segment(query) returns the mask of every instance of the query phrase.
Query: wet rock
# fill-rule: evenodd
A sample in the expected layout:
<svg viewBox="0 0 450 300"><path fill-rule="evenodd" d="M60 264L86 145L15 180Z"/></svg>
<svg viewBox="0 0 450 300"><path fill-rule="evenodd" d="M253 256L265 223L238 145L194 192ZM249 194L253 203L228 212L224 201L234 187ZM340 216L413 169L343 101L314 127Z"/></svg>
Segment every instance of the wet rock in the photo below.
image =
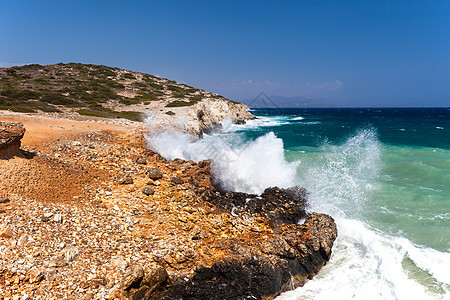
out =
<svg viewBox="0 0 450 300"><path fill-rule="evenodd" d="M153 195L155 193L154 189L149 187L145 187L142 191L142 193L148 196Z"/></svg>
<svg viewBox="0 0 450 300"><path fill-rule="evenodd" d="M10 199L8 198L3 198L1 199L0 200L0 204L2 204L10 202Z"/></svg>
<svg viewBox="0 0 450 300"><path fill-rule="evenodd" d="M264 253L254 252L249 245L236 243L232 246L237 255L227 256L216 262L210 267L199 267L195 269L192 279L184 282L179 281L166 288L158 297L166 299L271 299L285 289L290 284L295 287L301 285L308 279L312 278L329 259L332 245L337 235L337 230L333 219L328 215L313 213L308 217L303 225L289 225L282 233L262 242L259 247Z"/></svg>
<svg viewBox="0 0 450 300"><path fill-rule="evenodd" d="M161 179L163 177L163 173L160 168L156 167L154 168L148 168L146 172L146 173L150 179L155 180Z"/></svg>
<svg viewBox="0 0 450 300"><path fill-rule="evenodd" d="M227 210L232 211L234 215L245 217L260 216L271 220L276 224L282 223L295 224L301 219L306 218L306 190L300 187L293 187L285 189L275 187L265 189L261 196L250 194L235 192L219 193L212 191L209 192L208 199L215 204L220 206Z"/></svg>

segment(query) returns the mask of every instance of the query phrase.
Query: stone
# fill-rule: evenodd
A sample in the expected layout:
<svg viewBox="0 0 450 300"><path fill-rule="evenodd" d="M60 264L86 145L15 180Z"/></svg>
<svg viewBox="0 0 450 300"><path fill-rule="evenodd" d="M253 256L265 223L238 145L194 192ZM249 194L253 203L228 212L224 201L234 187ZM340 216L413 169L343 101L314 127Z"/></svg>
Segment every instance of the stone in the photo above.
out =
<svg viewBox="0 0 450 300"><path fill-rule="evenodd" d="M129 266L129 263L125 260L121 258L114 258L111 263L112 263L112 265L121 269L124 270Z"/></svg>
<svg viewBox="0 0 450 300"><path fill-rule="evenodd" d="M148 168L146 171L146 173L150 179L155 180L161 179L163 177L163 173L160 168L156 167L157 168Z"/></svg>
<svg viewBox="0 0 450 300"><path fill-rule="evenodd" d="M65 258L66 262L70 262L74 260L79 254L79 250L75 247L71 247L71 248L66 249L64 253Z"/></svg>
<svg viewBox="0 0 450 300"><path fill-rule="evenodd" d="M148 196L153 195L155 193L154 189L149 187L145 187L142 191L142 193Z"/></svg>
<svg viewBox="0 0 450 300"><path fill-rule="evenodd" d="M0 121L0 153L5 151L11 148L14 150L20 150L21 140L25 133L25 129L22 123L18 122L8 122Z"/></svg>
<svg viewBox="0 0 450 300"><path fill-rule="evenodd" d="M171 179L171 182L177 185L185 183L183 182L185 181L181 178L177 176L173 176Z"/></svg>
<svg viewBox="0 0 450 300"><path fill-rule="evenodd" d="M22 234L17 243L19 246L23 246L27 243L28 239L28 235L26 234Z"/></svg>
<svg viewBox="0 0 450 300"><path fill-rule="evenodd" d="M68 264L64 256L60 255L55 257L50 261L49 266L49 267L53 268L57 268L65 266Z"/></svg>
<svg viewBox="0 0 450 300"><path fill-rule="evenodd" d="M156 267L158 268L151 269L145 276L142 281L142 285L145 285L153 289L157 288L160 286L165 285L168 281L169 280L169 276L166 270L162 267Z"/></svg>
<svg viewBox="0 0 450 300"><path fill-rule="evenodd" d="M51 218L53 215L54 214L50 212L48 213L44 213L42 217L42 221L44 222L48 222Z"/></svg>
<svg viewBox="0 0 450 300"><path fill-rule="evenodd" d="M1 199L0 200L0 204L2 204L10 202L10 199L8 198L3 198Z"/></svg>
<svg viewBox="0 0 450 300"><path fill-rule="evenodd" d="M136 163L139 164L145 165L147 164L147 160L145 158L139 157L136 159Z"/></svg>
<svg viewBox="0 0 450 300"><path fill-rule="evenodd" d="M0 230L0 238L11 238L13 236L13 232L12 229L8 226L5 227L1 229Z"/></svg>
<svg viewBox="0 0 450 300"><path fill-rule="evenodd" d="M57 223L61 223L63 218L62 219L62 214L55 214L53 217L53 221Z"/></svg>
<svg viewBox="0 0 450 300"><path fill-rule="evenodd" d="M125 176L124 176L120 178L119 178L117 182L120 184L126 185L127 184L133 184L133 180L131 176L127 175Z"/></svg>
<svg viewBox="0 0 450 300"><path fill-rule="evenodd" d="M139 287L141 282L144 277L144 272L143 268L139 265L131 265L128 271L121 280L120 285L121 289L126 290L128 290L132 288L137 288Z"/></svg>
<svg viewBox="0 0 450 300"><path fill-rule="evenodd" d="M45 277L44 273L41 270L37 269L32 269L29 273L29 279L31 283L37 283L43 281Z"/></svg>

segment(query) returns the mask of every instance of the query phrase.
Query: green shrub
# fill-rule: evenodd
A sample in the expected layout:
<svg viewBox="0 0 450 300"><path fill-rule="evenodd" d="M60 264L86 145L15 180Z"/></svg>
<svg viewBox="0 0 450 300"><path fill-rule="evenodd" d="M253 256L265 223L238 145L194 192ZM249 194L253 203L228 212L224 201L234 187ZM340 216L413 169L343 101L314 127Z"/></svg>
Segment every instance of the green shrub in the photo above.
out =
<svg viewBox="0 0 450 300"><path fill-rule="evenodd" d="M203 99L203 95L199 94L201 95L197 95L190 97L190 99L191 101L198 102L202 100Z"/></svg>
<svg viewBox="0 0 450 300"><path fill-rule="evenodd" d="M136 97L134 98L125 98L119 101L121 103L127 105L140 104L141 102L141 100Z"/></svg>
<svg viewBox="0 0 450 300"><path fill-rule="evenodd" d="M176 107L191 106L195 104L195 102L189 102L177 100L173 101L167 104L165 107Z"/></svg>
<svg viewBox="0 0 450 300"><path fill-rule="evenodd" d="M128 79L136 79L136 78L133 74L129 73L125 73L122 77Z"/></svg>
<svg viewBox="0 0 450 300"><path fill-rule="evenodd" d="M164 113L171 116L172 116L176 114L172 111L168 111Z"/></svg>
<svg viewBox="0 0 450 300"><path fill-rule="evenodd" d="M176 86L172 85L168 85L168 90L178 93L184 94L185 90L183 88Z"/></svg>
<svg viewBox="0 0 450 300"><path fill-rule="evenodd" d="M142 113L133 111L121 111L119 112L115 112L115 115L120 118L123 118L128 119L134 121L142 122L144 118Z"/></svg>
<svg viewBox="0 0 450 300"><path fill-rule="evenodd" d="M70 105L74 103L75 102L71 99L70 99L63 95L59 94L50 93L43 96L42 95L41 101L56 105Z"/></svg>
<svg viewBox="0 0 450 300"><path fill-rule="evenodd" d="M75 111L81 115L98 117L107 118L115 118L117 117L113 114L111 114L104 112L95 110L85 109L81 109L79 110Z"/></svg>
<svg viewBox="0 0 450 300"><path fill-rule="evenodd" d="M185 98L185 95L183 93L179 93L175 92L176 93L172 93L172 96L175 98Z"/></svg>
<svg viewBox="0 0 450 300"><path fill-rule="evenodd" d="M165 87L161 85L156 83L149 83L149 85L150 87L155 89L158 90L163 90L164 88Z"/></svg>
<svg viewBox="0 0 450 300"><path fill-rule="evenodd" d="M40 97L40 93L34 91L28 90L7 89L6 89L0 92L0 94L3 96L21 101L25 101L31 99L39 99Z"/></svg>

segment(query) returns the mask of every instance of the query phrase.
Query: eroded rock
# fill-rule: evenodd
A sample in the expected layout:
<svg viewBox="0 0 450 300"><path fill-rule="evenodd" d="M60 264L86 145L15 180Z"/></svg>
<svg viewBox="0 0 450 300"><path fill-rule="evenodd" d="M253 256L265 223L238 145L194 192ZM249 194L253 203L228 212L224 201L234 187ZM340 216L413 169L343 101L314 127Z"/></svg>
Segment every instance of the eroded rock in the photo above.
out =
<svg viewBox="0 0 450 300"><path fill-rule="evenodd" d="M17 154L21 154L20 152L21 140L25 133L25 129L22 123L18 122L6 122L0 121L0 155L13 154L11 155Z"/></svg>

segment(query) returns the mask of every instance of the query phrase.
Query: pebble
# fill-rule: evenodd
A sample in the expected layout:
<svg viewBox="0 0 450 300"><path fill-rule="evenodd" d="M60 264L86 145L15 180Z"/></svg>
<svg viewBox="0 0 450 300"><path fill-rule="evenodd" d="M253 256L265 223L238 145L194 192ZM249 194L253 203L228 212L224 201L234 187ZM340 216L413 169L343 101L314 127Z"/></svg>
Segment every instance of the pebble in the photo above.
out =
<svg viewBox="0 0 450 300"><path fill-rule="evenodd" d="M153 195L155 193L154 189L149 187L145 187L142 191L142 193L148 196Z"/></svg>
<svg viewBox="0 0 450 300"><path fill-rule="evenodd" d="M2 204L10 202L10 199L8 198L3 198L1 199L0 200L0 204Z"/></svg>
<svg viewBox="0 0 450 300"><path fill-rule="evenodd" d="M48 222L53 215L54 214L50 212L48 213L44 213L42 217L42 221L44 222Z"/></svg>
<svg viewBox="0 0 450 300"><path fill-rule="evenodd" d="M57 223L61 223L63 218L62 219L62 214L55 214L53 218L53 221Z"/></svg>
<svg viewBox="0 0 450 300"><path fill-rule="evenodd" d="M0 238L11 238L13 236L13 232L12 229L8 226L5 227L1 229L0 230Z"/></svg>

